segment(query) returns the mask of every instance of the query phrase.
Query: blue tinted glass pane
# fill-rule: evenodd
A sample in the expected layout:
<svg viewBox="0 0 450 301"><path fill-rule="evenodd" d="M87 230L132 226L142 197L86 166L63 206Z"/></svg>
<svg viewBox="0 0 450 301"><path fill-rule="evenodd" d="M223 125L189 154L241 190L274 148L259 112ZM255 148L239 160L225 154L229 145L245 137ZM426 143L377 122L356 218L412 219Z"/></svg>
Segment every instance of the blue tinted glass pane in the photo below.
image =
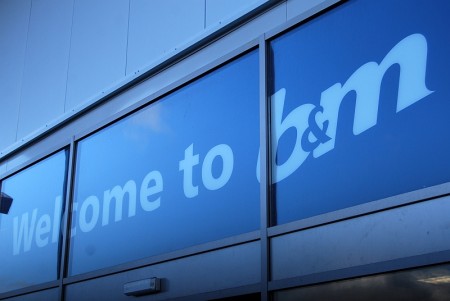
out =
<svg viewBox="0 0 450 301"><path fill-rule="evenodd" d="M259 184L256 177L256 164L259 150L258 61L258 52L252 52L228 64L88 138L78 144L77 164L69 273L73 275L198 244L259 229Z"/></svg>
<svg viewBox="0 0 450 301"><path fill-rule="evenodd" d="M450 1L422 1L360 0L347 2L317 18L276 39L271 43L273 56L272 122L275 152L274 173L277 223L283 223L332 211L450 181L450 141L448 132L450 128L450 87L448 83L450 76L450 37L448 33Z"/></svg>
<svg viewBox="0 0 450 301"><path fill-rule="evenodd" d="M1 189L2 193L0 220L0 292L4 292L58 279L58 258L61 237L60 230L60 224L65 193L66 157L66 152L62 151L50 157L3 181Z"/></svg>

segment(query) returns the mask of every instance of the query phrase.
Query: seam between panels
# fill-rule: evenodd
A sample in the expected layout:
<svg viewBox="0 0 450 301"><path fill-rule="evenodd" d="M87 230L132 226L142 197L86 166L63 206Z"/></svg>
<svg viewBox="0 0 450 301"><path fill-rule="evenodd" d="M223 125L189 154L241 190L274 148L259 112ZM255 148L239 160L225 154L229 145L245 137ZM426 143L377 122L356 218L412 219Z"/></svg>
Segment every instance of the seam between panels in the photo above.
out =
<svg viewBox="0 0 450 301"><path fill-rule="evenodd" d="M124 76L127 76L128 60L129 46L130 32L130 28L131 10L131 0L128 0L128 11L127 30L126 42L125 55L125 65Z"/></svg>
<svg viewBox="0 0 450 301"><path fill-rule="evenodd" d="M25 64L27 59L28 45L30 26L33 2L34 1L30 0L30 4L28 18L25 47L24 53L24 57L22 61L22 70L20 78L20 83L19 98L18 96L19 103L17 116L16 129L15 138L15 142L17 142L19 138L18 135L20 119L20 116L22 108L22 100L23 82L25 71Z"/></svg>
<svg viewBox="0 0 450 301"><path fill-rule="evenodd" d="M72 46L73 30L74 25L75 5L75 1L77 1L78 0L73 0L72 5L72 16L70 29L69 46L69 50L67 62L66 79L66 84L64 98L64 113L66 113L68 108L67 107L67 94L69 78L70 63L72 50Z"/></svg>

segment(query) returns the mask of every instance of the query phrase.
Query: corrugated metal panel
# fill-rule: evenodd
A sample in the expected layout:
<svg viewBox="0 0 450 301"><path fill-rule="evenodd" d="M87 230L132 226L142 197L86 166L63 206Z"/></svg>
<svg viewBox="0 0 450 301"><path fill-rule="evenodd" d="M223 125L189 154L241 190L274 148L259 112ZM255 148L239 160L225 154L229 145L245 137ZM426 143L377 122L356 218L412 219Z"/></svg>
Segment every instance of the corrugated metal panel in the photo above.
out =
<svg viewBox="0 0 450 301"><path fill-rule="evenodd" d="M60 1L56 0L42 0L33 2L31 13L22 85L21 104L17 134L19 139L23 137L64 113L64 108L70 41L70 35L72 19L73 0Z"/></svg>

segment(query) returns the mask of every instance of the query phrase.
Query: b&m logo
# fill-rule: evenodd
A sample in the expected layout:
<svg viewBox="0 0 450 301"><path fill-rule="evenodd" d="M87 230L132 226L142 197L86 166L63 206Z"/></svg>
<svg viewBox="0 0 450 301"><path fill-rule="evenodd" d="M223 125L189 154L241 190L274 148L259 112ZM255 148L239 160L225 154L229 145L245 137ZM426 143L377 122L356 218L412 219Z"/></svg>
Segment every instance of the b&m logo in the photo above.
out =
<svg viewBox="0 0 450 301"><path fill-rule="evenodd" d="M400 67L400 74L396 107L397 113L410 106L432 93L426 86L425 82L427 61L427 41L423 35L416 33L405 38L392 48L380 63L374 62L369 62L363 65L352 74L344 84L338 82L321 93L319 106L307 102L288 113L284 112L285 96L290 92L283 89L278 90L272 97L272 125L273 153L277 154L278 142L288 129L294 128L297 134L294 146L288 159L282 165L277 165L274 155L272 164L274 170L273 183L279 182L288 177L298 169L311 154L313 158L317 158L334 149L338 122L339 110L344 97L351 91L356 91L356 102L353 125L353 135L359 135L377 124L380 93L382 79L389 68L397 63Z"/></svg>

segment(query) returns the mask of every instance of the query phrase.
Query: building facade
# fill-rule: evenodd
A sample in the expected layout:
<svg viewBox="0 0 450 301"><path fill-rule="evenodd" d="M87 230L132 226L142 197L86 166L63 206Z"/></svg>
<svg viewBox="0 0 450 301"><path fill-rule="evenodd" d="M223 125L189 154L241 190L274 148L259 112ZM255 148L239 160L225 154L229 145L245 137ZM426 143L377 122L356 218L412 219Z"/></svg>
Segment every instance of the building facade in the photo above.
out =
<svg viewBox="0 0 450 301"><path fill-rule="evenodd" d="M450 127L450 71L449 2L444 0L274 0L232 1L218 0L160 1L126 0L108 1L0 0L0 101L2 109L0 148L0 300L165 300L419 300L447 300L450 290L450 143L447 131Z"/></svg>

